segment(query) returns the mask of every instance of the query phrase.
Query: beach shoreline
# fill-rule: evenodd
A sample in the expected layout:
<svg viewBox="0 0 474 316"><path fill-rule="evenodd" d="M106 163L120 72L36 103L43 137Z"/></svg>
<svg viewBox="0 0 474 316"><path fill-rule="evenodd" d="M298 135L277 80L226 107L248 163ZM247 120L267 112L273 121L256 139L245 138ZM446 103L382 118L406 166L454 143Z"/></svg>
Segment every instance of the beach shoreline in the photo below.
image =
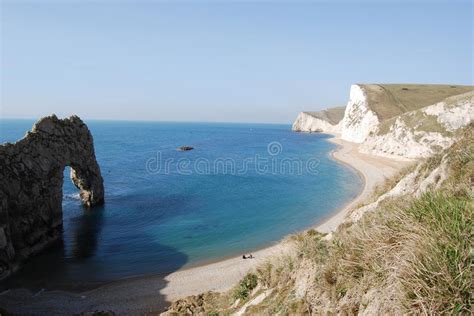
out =
<svg viewBox="0 0 474 316"><path fill-rule="evenodd" d="M184 297L210 291L221 292L229 290L244 276L251 270L273 257L288 254L295 249L284 239L273 245L252 252L254 259L243 260L241 256L222 259L217 261L184 268L166 275L145 276L114 281L94 289L78 293L57 290L34 293L26 289L15 289L0 294L0 304L9 306L0 306L14 313L25 311L8 308L19 302L28 302L28 312L34 314L40 314L52 306L60 305L59 313L77 313L82 311L83 306L88 306L88 310L112 310L118 314L139 315L149 312L156 312L162 310L171 302ZM358 196L342 207L332 213L324 220L312 227L322 233L329 233L337 228L344 220L348 212L370 196L377 184L382 183L384 179L394 175L407 165L407 162L358 153L358 144L342 141L337 135L328 141L335 143L338 147L330 153L331 157L340 163L346 164L357 172L363 181L363 187Z"/></svg>

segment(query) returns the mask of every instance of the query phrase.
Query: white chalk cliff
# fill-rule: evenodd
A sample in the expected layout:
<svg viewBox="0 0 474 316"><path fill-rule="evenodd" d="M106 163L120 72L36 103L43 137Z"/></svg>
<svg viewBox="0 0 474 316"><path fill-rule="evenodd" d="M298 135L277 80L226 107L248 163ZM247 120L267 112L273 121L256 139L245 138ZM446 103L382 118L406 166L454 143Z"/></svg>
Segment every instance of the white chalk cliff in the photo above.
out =
<svg viewBox="0 0 474 316"><path fill-rule="evenodd" d="M394 119L384 122L378 126L376 133L370 134L360 146L360 151L366 153L393 158L412 159L428 157L439 151L452 145L455 141L453 132L467 125L474 120L474 91L448 98L442 102L400 115Z"/></svg>
<svg viewBox="0 0 474 316"><path fill-rule="evenodd" d="M340 128L340 124L334 125L322 119L316 117L307 112L301 112L297 117L293 125L292 130L299 132L315 132L334 133L338 133Z"/></svg>
<svg viewBox="0 0 474 316"><path fill-rule="evenodd" d="M340 129L340 123L343 117L345 109L344 107L337 107L328 109L317 112L301 112L297 117L292 127L292 131L303 132L315 132L334 133L338 133Z"/></svg>
<svg viewBox="0 0 474 316"><path fill-rule="evenodd" d="M350 91L350 98L345 111L344 118L342 119L340 132L341 134L341 138L345 140L358 143L362 143L369 135L371 133L377 130L379 124L379 120L376 114L369 108L367 96L363 88L359 85L352 85Z"/></svg>
<svg viewBox="0 0 474 316"><path fill-rule="evenodd" d="M455 141L453 137L455 131L467 125L474 120L474 87L463 87L464 91L472 91L454 95L444 98L439 102L424 107L416 108L418 100L413 97L415 110L409 111L399 99L382 86L377 86L378 90L373 89L375 85L365 85L353 84L350 90L350 97L342 119L336 123L334 120L329 120L325 114L331 113L332 109L325 110L320 112L301 112L292 126L294 131L331 133L338 135L344 140L361 144L360 151L366 153L387 157L401 159L413 159L427 157L440 150L448 147ZM386 103L394 113L390 118L381 118L388 113L377 113L376 109L381 109L389 99L393 104ZM401 91L412 91L417 88L407 84ZM411 101L404 95L400 94L400 98L405 102ZM438 86L431 86L433 90ZM449 91L445 93L449 95Z"/></svg>

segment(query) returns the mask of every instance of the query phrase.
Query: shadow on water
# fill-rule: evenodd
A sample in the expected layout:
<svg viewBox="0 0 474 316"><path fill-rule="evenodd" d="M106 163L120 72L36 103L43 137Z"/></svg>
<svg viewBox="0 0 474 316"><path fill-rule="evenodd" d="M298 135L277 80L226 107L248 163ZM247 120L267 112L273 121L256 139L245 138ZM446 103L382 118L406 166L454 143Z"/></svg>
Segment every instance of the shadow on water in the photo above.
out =
<svg viewBox="0 0 474 316"><path fill-rule="evenodd" d="M74 227L72 244L69 255L64 239L57 242L38 255L30 259L17 273L0 283L0 311L5 310L13 314L30 315L74 314L87 311L104 310L111 310L117 313L130 315L163 310L169 303L160 291L167 286L166 276L184 266L188 260L187 255L167 246L156 243L150 251L168 254L158 263L166 266L168 272L163 274L126 278L118 280L103 278L103 268L95 268L94 263L88 263L95 255L99 246L100 236L104 223L104 207L97 207L91 210L84 209L81 216L74 218ZM83 275L82 269L78 265L87 263L87 275Z"/></svg>
<svg viewBox="0 0 474 316"><path fill-rule="evenodd" d="M86 259L94 256L97 250L98 238L100 234L104 220L103 215L104 209L95 209L93 210L85 210L84 215L78 218L77 228L74 233L74 242L72 252L73 257L79 260L82 259Z"/></svg>

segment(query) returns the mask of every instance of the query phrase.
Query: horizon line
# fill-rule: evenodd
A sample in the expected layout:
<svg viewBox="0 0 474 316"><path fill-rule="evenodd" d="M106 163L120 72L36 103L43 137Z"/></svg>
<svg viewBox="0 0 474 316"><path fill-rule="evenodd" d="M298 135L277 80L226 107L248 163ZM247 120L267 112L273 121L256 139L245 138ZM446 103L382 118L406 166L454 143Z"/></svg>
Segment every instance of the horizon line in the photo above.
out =
<svg viewBox="0 0 474 316"><path fill-rule="evenodd" d="M205 123L214 124L251 124L274 125L292 125L292 122L285 123L271 122L261 122L239 121L208 121L204 120L198 121L176 121L172 120L138 119L115 119L103 118L99 119L97 118L85 119L75 114L70 115L62 118L58 116L58 118L63 119L67 118L74 115L78 116L81 120L86 121L94 121L117 122L131 122L154 123L190 123L207 124ZM0 120L22 120L37 121L42 118L53 115L54 114L50 114L36 118L30 117L0 117Z"/></svg>

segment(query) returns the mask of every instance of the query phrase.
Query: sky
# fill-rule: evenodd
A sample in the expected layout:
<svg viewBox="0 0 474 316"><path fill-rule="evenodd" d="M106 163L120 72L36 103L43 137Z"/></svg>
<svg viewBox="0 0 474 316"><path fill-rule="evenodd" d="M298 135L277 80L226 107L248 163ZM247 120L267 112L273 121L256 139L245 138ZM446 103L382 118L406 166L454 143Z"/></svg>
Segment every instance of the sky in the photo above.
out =
<svg viewBox="0 0 474 316"><path fill-rule="evenodd" d="M291 123L300 111L313 111L346 104L352 83L426 83L473 84L473 9L471 0L431 1L232 1L86 1L1 1L1 66L0 70L1 100L0 118L36 118L54 113L61 117L76 114L86 119Z"/></svg>

